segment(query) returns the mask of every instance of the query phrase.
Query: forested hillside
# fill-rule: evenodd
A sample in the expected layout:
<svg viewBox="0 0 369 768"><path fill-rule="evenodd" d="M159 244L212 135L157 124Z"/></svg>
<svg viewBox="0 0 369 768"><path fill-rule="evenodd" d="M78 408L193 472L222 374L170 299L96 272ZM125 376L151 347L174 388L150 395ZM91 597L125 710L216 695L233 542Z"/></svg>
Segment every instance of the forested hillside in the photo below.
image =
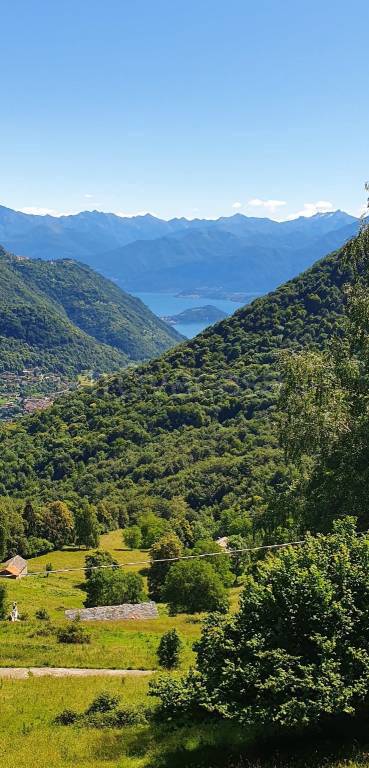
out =
<svg viewBox="0 0 369 768"><path fill-rule="evenodd" d="M56 371L71 377L84 370L91 369L99 373L116 370L133 361L147 359L162 352L182 337L153 315L141 301L125 293L112 283L85 266L67 260L55 262L35 261L14 257L0 248L0 370L20 372L23 368L38 367L45 372Z"/></svg>
<svg viewBox="0 0 369 768"><path fill-rule="evenodd" d="M194 339L152 362L105 379L89 391L78 391L63 398L46 411L1 429L2 450L0 470L1 494L72 500L85 496L95 503L101 500L119 507L122 516L149 507L160 514L171 514L167 503L184 506L186 517L201 526L205 535L248 532L248 513L259 516L264 510L266 488L283 488L286 470L278 444L274 421L278 376L278 352L284 348L321 348L342 327L345 298L344 284L351 279L353 272L346 252L340 251L324 259L302 275L265 297L257 300Z"/></svg>

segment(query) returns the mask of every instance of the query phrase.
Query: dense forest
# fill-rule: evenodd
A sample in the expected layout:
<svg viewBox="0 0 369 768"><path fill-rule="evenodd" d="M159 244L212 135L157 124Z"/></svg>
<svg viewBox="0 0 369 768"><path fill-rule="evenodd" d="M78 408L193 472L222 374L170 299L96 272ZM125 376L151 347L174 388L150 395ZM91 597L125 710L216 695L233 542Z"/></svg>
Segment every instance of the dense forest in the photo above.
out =
<svg viewBox="0 0 369 768"><path fill-rule="evenodd" d="M179 516L196 529L191 538L211 538L231 534L259 540L285 536L293 523L278 511L280 502L293 482L293 469L287 466L279 441L277 404L282 350L323 349L332 337L343 335L346 286L356 275L350 255L355 248L354 240L348 247L327 257L303 274L186 343L145 365L102 379L91 389L77 391L61 399L48 410L1 428L2 452L0 467L1 495L23 498L31 496L43 503L61 499L72 505L86 499L93 504L104 504L119 523L136 522L138 514L146 511L164 518Z"/></svg>
<svg viewBox="0 0 369 768"><path fill-rule="evenodd" d="M149 359L173 345L181 339L178 333L154 316L142 302L126 293L88 267L69 260L53 261L30 260L12 256L0 248L0 370L19 372L24 368L37 367L45 372L51 371L72 377L85 369L101 373L117 370L132 361Z"/></svg>

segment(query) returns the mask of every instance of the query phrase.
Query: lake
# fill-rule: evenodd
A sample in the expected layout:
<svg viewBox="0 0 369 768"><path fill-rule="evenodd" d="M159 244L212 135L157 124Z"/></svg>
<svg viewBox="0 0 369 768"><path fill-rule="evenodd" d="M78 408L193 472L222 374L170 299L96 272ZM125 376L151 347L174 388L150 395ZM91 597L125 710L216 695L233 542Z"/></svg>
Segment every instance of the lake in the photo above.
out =
<svg viewBox="0 0 369 768"><path fill-rule="evenodd" d="M250 302L256 296L251 294L249 299L239 303L227 299L205 298L191 298L179 297L173 294L144 292L136 293L132 293L139 298L159 317L176 315L187 309L212 305L222 310L229 315L234 313L238 308ZM174 326L179 333L188 338L192 338L206 328L208 324L205 322L203 323L183 324L179 323Z"/></svg>

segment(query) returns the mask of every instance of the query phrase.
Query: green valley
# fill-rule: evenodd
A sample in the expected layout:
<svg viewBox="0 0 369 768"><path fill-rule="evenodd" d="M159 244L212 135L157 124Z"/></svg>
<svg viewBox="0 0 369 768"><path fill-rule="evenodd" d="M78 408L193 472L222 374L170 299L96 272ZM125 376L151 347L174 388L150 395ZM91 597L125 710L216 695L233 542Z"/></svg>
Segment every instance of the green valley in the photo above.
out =
<svg viewBox="0 0 369 768"><path fill-rule="evenodd" d="M0 249L0 370L4 376L1 391L10 416L16 414L22 399L32 396L38 397L67 389L83 371L94 377L155 356L182 339L179 334L153 315L142 302L126 293L91 269L70 260L62 260L57 262L30 260L13 256Z"/></svg>

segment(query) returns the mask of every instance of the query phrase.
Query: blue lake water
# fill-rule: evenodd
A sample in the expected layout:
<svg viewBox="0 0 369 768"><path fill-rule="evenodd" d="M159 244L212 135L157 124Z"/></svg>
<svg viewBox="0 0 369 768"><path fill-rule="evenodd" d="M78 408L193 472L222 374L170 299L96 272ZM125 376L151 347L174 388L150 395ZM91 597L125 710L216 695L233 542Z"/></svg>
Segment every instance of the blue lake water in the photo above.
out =
<svg viewBox="0 0 369 768"><path fill-rule="evenodd" d="M176 315L187 309L212 305L222 310L229 315L232 314L241 306L255 298L253 294L249 299L241 303L225 299L207 298L187 298L165 293L140 292L132 294L140 298L158 317ZM188 338L192 338L206 328L208 324L206 323L180 324L174 326L179 333Z"/></svg>

